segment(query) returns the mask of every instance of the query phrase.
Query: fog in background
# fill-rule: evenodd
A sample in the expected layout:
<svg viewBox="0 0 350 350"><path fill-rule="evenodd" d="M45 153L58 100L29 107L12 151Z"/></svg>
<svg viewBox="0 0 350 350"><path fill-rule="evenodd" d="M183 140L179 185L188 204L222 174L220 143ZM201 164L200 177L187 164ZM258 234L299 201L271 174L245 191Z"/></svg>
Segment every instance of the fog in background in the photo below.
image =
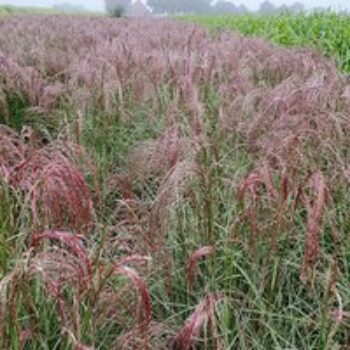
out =
<svg viewBox="0 0 350 350"><path fill-rule="evenodd" d="M34 0L30 1L26 0L0 0L1 5L7 4L19 6L49 7L64 3L69 3L73 5L77 5L84 6L85 9L95 11L104 11L105 9L104 0L71 0L69 1L65 0L61 1L55 0ZM306 9L310 9L316 7L332 8L334 10L350 10L350 0L299 0L299 2L303 4ZM237 6L243 4L248 9L253 11L258 10L262 0L254 0L238 1L232 0L231 2ZM293 4L296 0L270 0L271 3L276 6L280 6L284 4L289 6ZM190 3L192 0L186 0ZM171 0L175 2L177 0Z"/></svg>

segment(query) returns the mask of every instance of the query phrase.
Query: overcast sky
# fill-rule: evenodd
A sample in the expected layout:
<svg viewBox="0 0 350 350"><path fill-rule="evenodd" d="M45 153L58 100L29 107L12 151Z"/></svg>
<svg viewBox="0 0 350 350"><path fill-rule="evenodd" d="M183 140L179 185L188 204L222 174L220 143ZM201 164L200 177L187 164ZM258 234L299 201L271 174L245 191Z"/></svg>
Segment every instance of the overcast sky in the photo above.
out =
<svg viewBox="0 0 350 350"><path fill-rule="evenodd" d="M63 1L55 0L30 0L32 1L24 0L0 0L0 4L11 4L21 6L35 6L50 7L55 4L67 2L74 4L80 4L85 6L83 7L93 10L104 10L104 0L61 0ZM308 8L311 8L317 6L331 7L337 10L342 9L346 9L350 10L350 0L298 0L301 2ZM262 0L247 0L243 1L237 0L232 0L233 3L238 4L244 3L247 7L253 10L257 9ZM296 1L294 0L271 0L269 1L276 5L287 4L289 5Z"/></svg>

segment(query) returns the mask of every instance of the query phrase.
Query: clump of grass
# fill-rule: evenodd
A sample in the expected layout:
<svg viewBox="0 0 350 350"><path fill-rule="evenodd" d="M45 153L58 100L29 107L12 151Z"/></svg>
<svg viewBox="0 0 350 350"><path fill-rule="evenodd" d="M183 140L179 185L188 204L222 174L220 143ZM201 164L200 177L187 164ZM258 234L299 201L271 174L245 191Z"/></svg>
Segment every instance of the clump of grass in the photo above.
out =
<svg viewBox="0 0 350 350"><path fill-rule="evenodd" d="M2 176L15 191L20 191L24 193L24 201L31 210L33 225L40 227L48 227L61 229L67 227L77 230L84 228L88 230L88 227L92 225L92 201L83 176L74 164L74 148L67 143L54 143L39 149L35 149L35 141L30 137L27 145L19 136L3 127L1 137L3 154L2 161Z"/></svg>
<svg viewBox="0 0 350 350"><path fill-rule="evenodd" d="M115 276L127 277L135 287L139 299L135 310L137 326L137 338L141 334L144 340L143 344L144 348L148 348L148 329L151 317L151 301L144 283L136 271L132 268L127 266L133 259L124 260L124 264L115 263L104 266L102 260L96 261L90 256L84 245L81 237L67 232L55 231L45 231L32 234L32 240L30 248L17 263L16 267L2 279L0 286L1 304L1 313L0 326L4 348L12 346L11 339L20 339L22 334L26 333L25 342L35 346L35 327L39 315L35 313L34 305L45 303L49 306L52 302L55 307L55 318L46 320L52 328L57 321L60 326L62 335L67 336L68 343L72 342L75 348L84 348L81 341L86 326L83 322L84 314L89 313L92 318L93 313L99 310L100 302L104 303L103 294L109 290L109 282ZM19 317L21 311L18 307L21 300L27 317L23 320ZM122 295L117 290L109 294L111 299ZM51 334L50 337L56 337L61 344L65 343L59 334ZM114 314L108 314L109 321L114 318ZM94 325L90 324L89 329L95 332ZM97 322L96 327L101 315L98 315ZM50 244L43 244L46 240ZM54 330L49 328L49 332Z"/></svg>

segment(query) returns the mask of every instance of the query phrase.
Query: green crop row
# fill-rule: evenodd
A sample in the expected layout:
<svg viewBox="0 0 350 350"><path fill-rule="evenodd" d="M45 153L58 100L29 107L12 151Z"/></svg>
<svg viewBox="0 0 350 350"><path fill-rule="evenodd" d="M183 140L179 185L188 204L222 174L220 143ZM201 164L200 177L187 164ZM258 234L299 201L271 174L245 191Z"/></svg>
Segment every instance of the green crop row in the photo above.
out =
<svg viewBox="0 0 350 350"><path fill-rule="evenodd" d="M346 73L350 73L350 18L347 14L327 13L319 13L315 12L310 14L297 14L285 13L277 15L256 15L252 14L244 15L206 16L186 16L184 19L216 29L220 29L225 28L239 32L247 36L255 36L262 37L276 44L285 46L308 47L313 47L319 50L327 56L335 59L340 70Z"/></svg>

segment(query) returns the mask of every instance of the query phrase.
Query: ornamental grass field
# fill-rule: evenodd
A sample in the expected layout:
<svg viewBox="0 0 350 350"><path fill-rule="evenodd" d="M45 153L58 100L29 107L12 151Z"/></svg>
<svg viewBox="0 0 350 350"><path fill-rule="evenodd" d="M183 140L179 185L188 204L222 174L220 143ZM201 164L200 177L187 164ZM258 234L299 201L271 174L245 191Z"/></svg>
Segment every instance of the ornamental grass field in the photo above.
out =
<svg viewBox="0 0 350 350"><path fill-rule="evenodd" d="M100 17L40 16L7 16L0 19L0 349L46 349L44 350L131 349L209 350L240 349L350 349L350 83L332 60L324 57L313 48L280 48L261 39L247 38L225 30L210 32L197 25L169 19L115 19Z"/></svg>

